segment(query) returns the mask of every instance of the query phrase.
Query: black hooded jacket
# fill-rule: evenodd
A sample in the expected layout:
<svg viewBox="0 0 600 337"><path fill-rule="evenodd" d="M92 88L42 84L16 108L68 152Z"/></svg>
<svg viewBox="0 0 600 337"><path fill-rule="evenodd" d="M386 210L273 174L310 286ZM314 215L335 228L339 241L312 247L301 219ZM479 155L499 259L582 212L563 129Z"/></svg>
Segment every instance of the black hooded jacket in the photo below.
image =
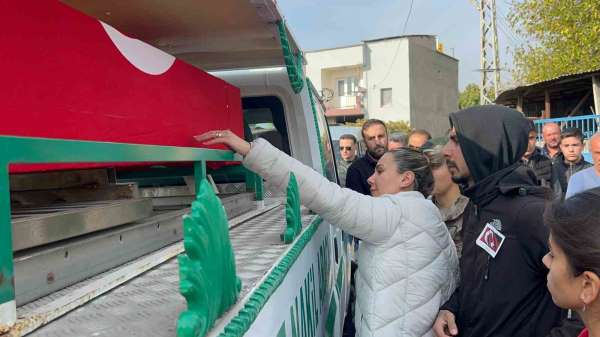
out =
<svg viewBox="0 0 600 337"><path fill-rule="evenodd" d="M547 270L541 260L548 251L548 230L543 223L542 217L545 203L550 191L537 185L535 174L520 161L526 149L528 129L527 120L517 111L499 106L479 106L450 114L450 122L456 131L457 139L475 184L462 191L471 201L463 216L463 249L460 265L461 284L451 298L441 309L449 310L455 314L460 337L491 337L576 336L581 329L581 325L561 326L565 312L554 305L546 286ZM493 224L505 237L494 259L475 242L487 223Z"/></svg>

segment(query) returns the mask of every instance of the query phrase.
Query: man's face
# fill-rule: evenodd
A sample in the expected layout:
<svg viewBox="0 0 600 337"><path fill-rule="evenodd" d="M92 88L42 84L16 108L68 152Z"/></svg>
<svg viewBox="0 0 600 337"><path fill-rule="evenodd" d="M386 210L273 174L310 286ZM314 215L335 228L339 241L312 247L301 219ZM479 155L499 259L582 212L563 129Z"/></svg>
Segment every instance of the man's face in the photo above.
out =
<svg viewBox="0 0 600 337"><path fill-rule="evenodd" d="M420 148L428 141L428 137L426 135L422 134L414 134L409 137L408 142L409 146L415 147L416 148Z"/></svg>
<svg viewBox="0 0 600 337"><path fill-rule="evenodd" d="M536 141L537 135L536 131L530 131L528 137L528 147L526 152L523 157L528 158L535 151L536 145Z"/></svg>
<svg viewBox="0 0 600 337"><path fill-rule="evenodd" d="M560 144L560 148L566 160L570 162L576 162L580 160L583 149L583 145L581 141L578 137L568 137L561 140Z"/></svg>
<svg viewBox="0 0 600 337"><path fill-rule="evenodd" d="M355 159L356 153L356 145L353 140L349 139L340 139L339 143L340 149L341 158L346 161L351 161Z"/></svg>
<svg viewBox="0 0 600 337"><path fill-rule="evenodd" d="M388 140L388 149L389 151L396 150L403 147L405 145L401 142L398 142L390 140L389 142Z"/></svg>
<svg viewBox="0 0 600 337"><path fill-rule="evenodd" d="M596 136L591 138L589 146L591 154L595 169L598 174L600 174L600 136Z"/></svg>
<svg viewBox="0 0 600 337"><path fill-rule="evenodd" d="M453 181L458 184L468 184L471 180L471 176L470 171L467 165L463 155L462 150L458 142L456 132L453 127L449 133L449 140L444 147L442 151L443 154L446 159L447 166L452 176Z"/></svg>
<svg viewBox="0 0 600 337"><path fill-rule="evenodd" d="M560 136L561 134L559 126L555 123L549 123L545 125L544 126L542 132L542 136L546 146L549 148L556 148L559 146L560 142Z"/></svg>
<svg viewBox="0 0 600 337"><path fill-rule="evenodd" d="M387 148L387 136L385 127L379 124L374 124L364 130L363 135L365 143L367 147L367 151L373 158L378 159L386 152Z"/></svg>

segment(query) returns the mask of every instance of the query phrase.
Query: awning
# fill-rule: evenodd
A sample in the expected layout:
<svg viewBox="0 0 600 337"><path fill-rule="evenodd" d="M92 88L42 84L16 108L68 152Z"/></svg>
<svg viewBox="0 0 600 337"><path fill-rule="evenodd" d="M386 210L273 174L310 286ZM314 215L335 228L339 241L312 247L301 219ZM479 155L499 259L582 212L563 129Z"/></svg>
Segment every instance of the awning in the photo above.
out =
<svg viewBox="0 0 600 337"><path fill-rule="evenodd" d="M141 40L203 70L217 70L241 68L281 66L285 66L277 25L282 16L274 0L230 0L208 1L186 0L167 1L161 0L61 0L66 4L112 26L128 36ZM294 53L298 52L298 47L288 28L289 43Z"/></svg>
<svg viewBox="0 0 600 337"><path fill-rule="evenodd" d="M364 114L361 109L360 107L354 107L352 108L335 108L327 109L325 113L326 118L327 117L334 117L353 116L363 116Z"/></svg>

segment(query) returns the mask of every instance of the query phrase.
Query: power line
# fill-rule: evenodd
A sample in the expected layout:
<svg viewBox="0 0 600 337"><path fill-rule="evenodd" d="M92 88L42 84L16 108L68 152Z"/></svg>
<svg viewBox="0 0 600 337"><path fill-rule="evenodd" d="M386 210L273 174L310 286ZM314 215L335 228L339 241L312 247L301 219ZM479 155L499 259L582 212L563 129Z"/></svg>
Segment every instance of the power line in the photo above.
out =
<svg viewBox="0 0 600 337"><path fill-rule="evenodd" d="M408 14L407 15L404 25L402 35L404 35L406 31L407 26L410 16L411 16L414 2L414 0L411 0L411 1Z"/></svg>
<svg viewBox="0 0 600 337"><path fill-rule="evenodd" d="M397 57L400 47L402 40L399 40L394 55L386 73L382 80L381 80L376 84L373 86L375 87L379 86L381 83L385 81L391 72L393 66ZM403 35L405 34L407 26L410 16L411 16L414 2L414 0L411 0L411 1L408 13L406 19L404 23L402 34Z"/></svg>

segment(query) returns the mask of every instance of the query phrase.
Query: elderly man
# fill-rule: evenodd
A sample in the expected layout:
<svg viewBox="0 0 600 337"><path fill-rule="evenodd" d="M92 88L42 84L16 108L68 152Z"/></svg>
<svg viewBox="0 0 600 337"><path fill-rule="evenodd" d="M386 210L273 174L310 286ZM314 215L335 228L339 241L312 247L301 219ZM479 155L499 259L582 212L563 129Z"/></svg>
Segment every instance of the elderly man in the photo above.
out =
<svg viewBox="0 0 600 337"><path fill-rule="evenodd" d="M406 146L407 144L407 137L404 133L398 132L394 132L389 135L388 144L388 150L390 151L398 149Z"/></svg>
<svg viewBox="0 0 600 337"><path fill-rule="evenodd" d="M339 180L342 187L345 187L347 171L351 164L355 161L357 154L357 140L355 136L350 134L345 134L339 137L340 158L337 162L337 167Z"/></svg>
<svg viewBox="0 0 600 337"><path fill-rule="evenodd" d="M560 152L560 147L561 133L559 125L555 123L547 123L543 125L542 131L542 135L544 142L544 146L542 149L542 154L549 158L554 163L557 156Z"/></svg>
<svg viewBox="0 0 600 337"><path fill-rule="evenodd" d="M574 174L570 179L568 183L566 195L565 197L568 198L580 192L596 187L600 187L600 133L596 133L589 141L590 151L592 156L593 166L582 170Z"/></svg>
<svg viewBox="0 0 600 337"><path fill-rule="evenodd" d="M432 147L432 143L431 145L430 141L432 138L431 134L427 131L422 129L416 129L411 132L408 137L408 145L415 148L421 148L425 147L428 148Z"/></svg>

